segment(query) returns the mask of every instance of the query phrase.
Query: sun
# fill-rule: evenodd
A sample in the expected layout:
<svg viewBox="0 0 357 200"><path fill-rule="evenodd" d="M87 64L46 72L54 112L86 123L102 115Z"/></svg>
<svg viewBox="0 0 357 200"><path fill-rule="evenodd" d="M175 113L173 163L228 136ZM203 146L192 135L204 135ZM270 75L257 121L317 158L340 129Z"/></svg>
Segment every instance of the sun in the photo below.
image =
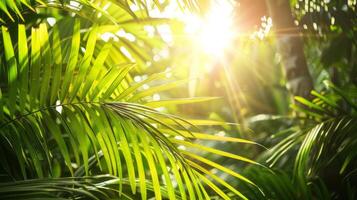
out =
<svg viewBox="0 0 357 200"><path fill-rule="evenodd" d="M222 57L227 47L231 44L236 31L236 29L233 25L233 10L234 6L231 1L221 1L214 1L208 13L202 17L199 17L195 15L190 15L186 16L184 20L186 25L185 31L189 34L202 51L212 56L218 57Z"/></svg>

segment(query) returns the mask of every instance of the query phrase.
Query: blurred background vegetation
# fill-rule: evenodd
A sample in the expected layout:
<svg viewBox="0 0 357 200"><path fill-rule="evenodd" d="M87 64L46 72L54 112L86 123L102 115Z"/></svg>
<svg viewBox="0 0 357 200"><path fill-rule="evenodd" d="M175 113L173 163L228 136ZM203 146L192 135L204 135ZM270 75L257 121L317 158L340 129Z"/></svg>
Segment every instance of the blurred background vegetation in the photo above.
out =
<svg viewBox="0 0 357 200"><path fill-rule="evenodd" d="M133 102L144 105L166 114L171 113L188 120L203 132L216 137L215 140L192 140L192 144L198 144L254 160L260 164L231 159L209 151L205 152L191 145L176 145L181 149L199 155L247 177L255 184L243 181L204 162L196 162L203 168L224 180L249 199L357 199L357 193L357 57L357 0L181 0L137 1L133 0L101 1L28 1L22 0L15 3L0 1L0 23L15 31L19 23L25 22L26 27L34 27L46 22L51 36L54 23L60 32L64 48L70 48L76 20L81 21L81 29L84 38L90 37L87 29L97 24L99 38L92 55L98 56L107 43L114 45L105 61L106 65L114 65L120 60L137 64L128 77L124 87L133 83L139 85L130 90L138 94L123 99L127 102ZM244 144L219 141L220 137L242 138L259 144ZM225 198L214 189L207 189L211 199ZM237 199L243 198L227 189L228 198ZM0 80L8 79L7 71L3 66ZM0 62L8 61L3 50ZM11 33L13 41L17 40L17 31ZM164 73L160 78L149 78L158 73ZM71 56L68 50L63 56L65 60ZM35 10L29 9L26 4L35 5ZM7 45L4 38L0 46ZM9 86L2 80L3 88Z"/></svg>

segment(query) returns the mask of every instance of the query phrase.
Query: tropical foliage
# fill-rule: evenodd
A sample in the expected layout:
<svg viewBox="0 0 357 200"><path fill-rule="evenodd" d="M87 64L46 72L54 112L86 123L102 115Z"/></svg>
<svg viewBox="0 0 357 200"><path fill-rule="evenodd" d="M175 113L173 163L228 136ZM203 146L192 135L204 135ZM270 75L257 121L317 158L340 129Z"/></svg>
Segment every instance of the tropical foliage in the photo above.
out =
<svg viewBox="0 0 357 200"><path fill-rule="evenodd" d="M159 23L166 19L155 19L148 16L146 2L89 2L85 1L73 2L47 2L7 1L2 3L2 30L1 81L1 153L3 180L0 194L3 199L29 199L41 196L45 198L91 198L98 199L119 197L130 199L138 197L145 199L153 197L175 199L207 199L211 194L207 187L227 200L231 194L246 197L225 181L206 170L202 165L207 164L234 176L238 179L254 184L243 176L234 171L184 149L195 148L245 162L256 162L239 156L193 143L193 139L218 140L242 143L255 143L246 140L227 137L219 137L197 132L200 125L225 124L221 122L191 120L160 112L152 108L165 106L168 102L148 101L144 98L155 93L173 88L177 82L172 82L166 85L160 84L144 91L140 88L145 84L152 84L165 78L167 73L154 73L141 82L135 83L129 73L134 67L138 71L142 70L145 63L149 60L145 49L155 45L155 39L142 38L135 30L143 27L147 23ZM107 39L103 38L112 30L126 31L136 33L135 41L130 41L130 36L116 41L118 37L113 34ZM212 98L174 99L171 104L206 101ZM143 7L135 14L130 8L129 4ZM223 192L217 183L227 188L232 194ZM49 20L56 20L55 24L45 23ZM138 47L139 41L144 48Z"/></svg>
<svg viewBox="0 0 357 200"><path fill-rule="evenodd" d="M356 169L357 165L357 132L356 37L357 1L273 0L211 0L91 0L62 1L34 0L0 1L0 160L0 199L357 199Z"/></svg>

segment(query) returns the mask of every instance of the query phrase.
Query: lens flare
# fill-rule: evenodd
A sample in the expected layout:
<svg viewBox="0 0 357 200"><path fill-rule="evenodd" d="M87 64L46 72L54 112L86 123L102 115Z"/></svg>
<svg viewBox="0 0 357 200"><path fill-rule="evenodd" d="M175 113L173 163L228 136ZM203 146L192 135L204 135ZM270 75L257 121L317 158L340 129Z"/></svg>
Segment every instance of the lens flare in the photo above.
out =
<svg viewBox="0 0 357 200"><path fill-rule="evenodd" d="M228 1L215 1L212 5L210 10L205 16L201 18L194 15L186 16L184 20L186 22L186 26L185 31L190 34L204 52L210 55L219 57L223 55L225 50L232 42L235 33L236 32L232 30L236 30L233 26L233 4Z"/></svg>

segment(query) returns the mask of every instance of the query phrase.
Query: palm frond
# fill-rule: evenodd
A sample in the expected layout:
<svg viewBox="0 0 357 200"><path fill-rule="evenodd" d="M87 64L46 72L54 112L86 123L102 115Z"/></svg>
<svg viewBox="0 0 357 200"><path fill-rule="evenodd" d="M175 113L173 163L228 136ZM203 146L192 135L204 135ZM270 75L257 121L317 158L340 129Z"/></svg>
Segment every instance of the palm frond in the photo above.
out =
<svg viewBox="0 0 357 200"><path fill-rule="evenodd" d="M85 37L81 33L81 24L79 20L74 20L73 29L68 40L64 40L62 31L68 34L68 30L62 30L57 25L50 29L43 23L36 27L31 27L31 34L27 36L24 25L19 24L17 41L11 36L9 28L2 26L2 32L4 51L1 67L5 72L6 81L2 82L1 89L2 96L0 100L1 120L0 128L2 167L9 181L38 178L56 182L56 177L80 177L107 173L117 178L112 184L116 184L119 194L136 194L138 188L142 199L147 199L151 190L156 198L208 199L210 195L207 188L211 188L224 199L230 199L220 188L220 184L236 195L246 199L238 190L205 169L203 163L231 175L249 184L254 185L249 179L230 169L206 158L178 148L181 145L196 148L243 162L258 164L252 160L223 151L193 144L191 139L205 139L203 134L189 132L190 128L201 125L220 125L224 122L205 120L188 120L168 114L161 113L147 106L140 105L135 100L142 102L144 95L138 91L145 84L165 77L165 73L153 74L143 81L133 84L129 72L135 65L118 60L114 64L106 59L116 44L97 40L98 26L93 26ZM84 189L87 183L83 181L81 189L69 190L68 184L64 187L55 187L54 195L59 195L61 189L76 195L96 198L98 190L94 188ZM207 136L207 139L255 144L246 140L222 137ZM203 102L213 98L176 100L171 104ZM53 190L41 184L38 189L40 193ZM169 102L152 102L153 107L166 106ZM5 190L2 197L14 197L15 194ZM12 188L16 191L27 190L25 186ZM81 53L81 47L85 43L85 51ZM158 86L157 91L164 89ZM20 53L16 57L15 52ZM152 183L152 187L146 183Z"/></svg>
<svg viewBox="0 0 357 200"><path fill-rule="evenodd" d="M18 20L24 22L25 20L24 14L28 14L26 13L31 12L37 13L39 9L47 8L57 8L73 12L79 14L84 17L89 17L88 19L91 20L90 16L98 16L88 11L91 10L95 12L106 17L111 21L116 22L116 17L124 13L134 18L138 18L140 15L149 16L149 10L156 8L162 10L167 3L165 2L156 1L148 2L144 0L128 1L123 0L115 1L108 0L106 1L99 1L75 0L68 1L70 0L61 1L57 0L53 1L31 0L18 0L14 1L0 1L0 9L6 16L0 16L0 22L5 22L7 18L14 22ZM198 10L198 5L196 0L191 0L179 1L176 2L182 7L186 7L191 10ZM110 8L108 10L108 4L110 4ZM116 9L116 13L112 11ZM118 13L119 10L123 11Z"/></svg>
<svg viewBox="0 0 357 200"><path fill-rule="evenodd" d="M357 122L355 118L344 117L327 121L317 125L307 133L301 145L296 158L295 167L295 173L300 177L306 177L306 171L309 175L313 174L335 161L340 162L340 172L342 173L352 160L354 160L355 154L351 151L354 147L357 141L354 139L357 128Z"/></svg>
<svg viewBox="0 0 357 200"><path fill-rule="evenodd" d="M341 176L341 184L348 185L353 174L354 169L356 165L356 154L355 154L357 123L355 115L356 111L353 93L346 93L334 85L330 82L324 82L328 88L324 93L319 93L313 90L312 93L316 98L311 101L298 97L295 99L307 107L295 107L302 115L305 120L302 127L297 125L295 128L288 131L289 135L268 151L268 163L275 167L280 159L295 159L294 166L294 183L303 191L304 195L309 196L309 190L308 182L317 177L322 177L329 173L333 173L333 177ZM338 170L334 172L328 171L331 167Z"/></svg>
<svg viewBox="0 0 357 200"><path fill-rule="evenodd" d="M268 169L268 170L263 169L259 169L255 167L251 167L246 169L244 173L253 181L261 186L260 191L255 189L248 185L242 185L242 191L248 198L253 199L318 199L332 199L331 195L328 191L327 186L319 179L314 179L310 180L302 187L295 182L293 177L284 171Z"/></svg>
<svg viewBox="0 0 357 200"><path fill-rule="evenodd" d="M104 199L109 199L118 198L132 200L137 199L138 195L133 194L130 192L119 192L117 185L120 181L125 187L130 188L130 181L127 179L120 179L116 177L108 175L95 175L97 176L79 177L72 177L33 179L5 183L1 183L0 196L7 199L49 199L97 199L95 200ZM150 181L145 182L148 189L149 195L151 198L154 191L154 187ZM161 187L162 195L164 198L168 198L168 191L163 187Z"/></svg>
<svg viewBox="0 0 357 200"><path fill-rule="evenodd" d="M111 38L118 42L114 43L115 48L111 49L112 53L107 58L109 62L115 63L116 58L125 59L129 62L133 62L137 63L137 71L142 71L147 68L148 63L154 63L152 59L155 55L151 49L167 49L167 45L163 41L163 37L155 26L160 25L176 24L175 20L170 20L166 18L153 15L147 12L167 6L167 2L161 2L157 1L149 2L141 0L137 1L126 1L122 0L118 1L89 1L85 0L73 1L42 1L38 0L34 1L28 1L28 6L22 6L25 1L20 1L15 1L17 10L15 13L10 9L8 15L0 16L0 25L9 26L17 25L17 23L23 23L32 26L36 26L49 20L52 20L51 26L56 22L60 29L66 27L66 25L74 23L74 19L81 21L81 32L85 32L93 26L98 25L97 31L102 37L106 41ZM191 6L196 5L195 1L189 1L182 2L178 0L178 4L183 4L182 6L188 9L196 9ZM0 3L0 10L10 8L9 4L14 1L4 1ZM61 34L71 37L71 30L67 28L67 31L63 30ZM145 29L146 26L150 27L153 32L149 34ZM95 46L102 50L104 44L99 43ZM84 44L80 49L86 49ZM97 50L92 53L97 56ZM17 19L20 15L22 19ZM88 38L88 35L83 36Z"/></svg>

